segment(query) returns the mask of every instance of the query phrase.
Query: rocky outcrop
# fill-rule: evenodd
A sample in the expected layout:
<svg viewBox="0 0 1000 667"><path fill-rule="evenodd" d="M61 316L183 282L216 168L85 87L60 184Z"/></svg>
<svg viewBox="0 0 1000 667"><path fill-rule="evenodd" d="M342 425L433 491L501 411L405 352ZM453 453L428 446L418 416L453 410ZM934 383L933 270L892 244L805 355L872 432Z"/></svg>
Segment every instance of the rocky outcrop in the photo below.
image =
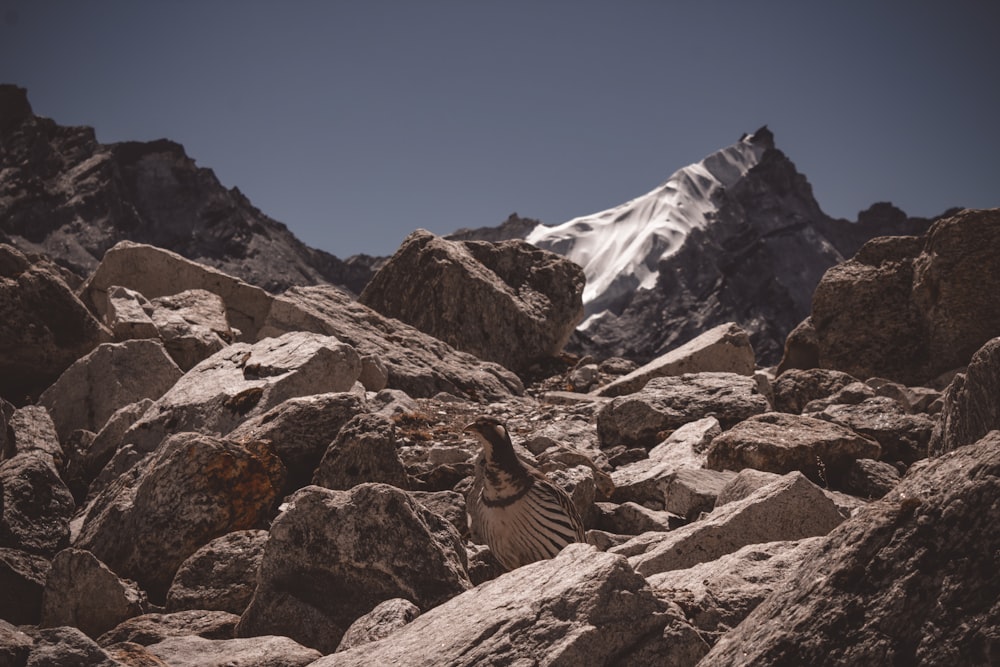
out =
<svg viewBox="0 0 1000 667"><path fill-rule="evenodd" d="M286 637L265 636L249 638L213 640L195 636L170 637L147 647L148 652L168 665L180 667L196 667L206 665L252 665L262 667L305 667L321 657L320 652L305 647Z"/></svg>
<svg viewBox="0 0 1000 667"><path fill-rule="evenodd" d="M558 355L583 314L582 295L584 280L582 269L553 253L541 250L521 241L510 241L498 243L446 241L422 229L410 234L395 254L371 280L359 298L360 302L389 317L394 317L459 349L500 364L518 373L525 373L535 363Z"/></svg>
<svg viewBox="0 0 1000 667"><path fill-rule="evenodd" d="M868 506L827 536L813 557L805 561L779 590L770 596L733 631L722 637L701 665L874 664L952 664L985 665L995 661L996 628L1000 626L1000 576L994 564L1000 537L993 527L1000 518L995 500L1000 492L1000 432L992 432L978 442L915 466L893 493Z"/></svg>
<svg viewBox="0 0 1000 667"><path fill-rule="evenodd" d="M1000 209L967 210L936 222L923 237L878 238L865 245L851 260L829 269L817 286L813 300L811 319L816 331L820 367L838 369L862 379L878 376L909 385L924 384L945 372L966 365L978 348L1000 333L1000 310L993 295L1000 292ZM869 314L864 318L855 317L860 311Z"/></svg>
<svg viewBox="0 0 1000 667"><path fill-rule="evenodd" d="M957 374L945 392L943 410L929 444L930 453L940 454L974 442L990 431L1000 429L1000 409L997 404L997 398L1000 394L1000 337L988 341L973 357L965 373Z"/></svg>
<svg viewBox="0 0 1000 667"><path fill-rule="evenodd" d="M211 170L198 167L179 144L168 140L100 144L90 127L64 127L32 113L25 89L3 84L1 94L5 101L0 132L0 232L24 251L45 253L83 277L93 271L107 250L122 239L162 247L221 270L275 293L293 285L327 283L340 284L358 294L371 274L371 258L355 257L345 261L302 244L284 225L263 214L237 189L224 189Z"/></svg>
<svg viewBox="0 0 1000 667"><path fill-rule="evenodd" d="M75 361L102 343L111 341L111 333L97 321L52 267L44 262L32 261L11 246L0 244L0 395L17 404L36 397Z"/></svg>

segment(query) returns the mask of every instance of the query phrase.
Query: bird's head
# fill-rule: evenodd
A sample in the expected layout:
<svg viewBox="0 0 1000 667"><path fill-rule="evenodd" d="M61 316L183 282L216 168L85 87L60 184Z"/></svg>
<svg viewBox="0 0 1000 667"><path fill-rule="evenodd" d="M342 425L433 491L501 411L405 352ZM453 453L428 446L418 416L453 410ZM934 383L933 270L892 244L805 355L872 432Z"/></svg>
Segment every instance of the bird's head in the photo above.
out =
<svg viewBox="0 0 1000 667"><path fill-rule="evenodd" d="M505 459L514 457L512 441L505 425L494 417L486 416L481 416L463 429L476 436L483 448L487 459L495 462Z"/></svg>

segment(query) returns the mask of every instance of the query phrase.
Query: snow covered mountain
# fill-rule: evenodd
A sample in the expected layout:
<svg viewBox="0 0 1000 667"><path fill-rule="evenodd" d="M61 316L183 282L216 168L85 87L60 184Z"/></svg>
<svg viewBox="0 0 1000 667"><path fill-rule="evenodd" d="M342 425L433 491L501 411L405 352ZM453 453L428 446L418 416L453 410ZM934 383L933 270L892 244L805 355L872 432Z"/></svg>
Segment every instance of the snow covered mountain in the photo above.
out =
<svg viewBox="0 0 1000 667"><path fill-rule="evenodd" d="M649 193L607 210L573 219L554 227L539 225L525 239L534 245L562 254L584 268L587 283L583 297L587 316L607 311L619 312L636 289L653 289L659 277L660 261L675 254L693 228L704 228L716 210L719 194L734 184L759 162L766 149L772 146L770 132L763 128L756 133L744 136L740 141L674 173L666 182ZM589 318L581 327L586 328Z"/></svg>

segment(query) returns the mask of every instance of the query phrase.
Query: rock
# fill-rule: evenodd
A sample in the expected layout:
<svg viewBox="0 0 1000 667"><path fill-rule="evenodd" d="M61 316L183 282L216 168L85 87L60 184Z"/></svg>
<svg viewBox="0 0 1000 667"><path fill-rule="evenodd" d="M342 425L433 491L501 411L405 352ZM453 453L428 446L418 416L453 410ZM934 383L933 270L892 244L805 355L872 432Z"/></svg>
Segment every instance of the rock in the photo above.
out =
<svg viewBox="0 0 1000 667"><path fill-rule="evenodd" d="M129 428L147 412L154 401L148 398L124 406L119 409L108 418L103 427L96 435L83 455L83 466L84 474L88 482L92 482L112 458L120 446L122 438ZM95 496L102 488L92 488L89 493L90 498ZM119 473L106 480L108 484L115 479Z"/></svg>
<svg viewBox="0 0 1000 667"><path fill-rule="evenodd" d="M69 367L39 398L39 404L48 409L61 439L66 440L73 431L80 428L98 433L114 412L123 407L145 398L158 399L180 379L182 373L158 340L130 340L125 342L102 344Z"/></svg>
<svg viewBox="0 0 1000 667"><path fill-rule="evenodd" d="M220 296L203 289L189 289L178 293L151 299L151 319L167 351L181 369L185 372L234 341L237 337L228 324L225 304Z"/></svg>
<svg viewBox="0 0 1000 667"><path fill-rule="evenodd" d="M709 416L716 416L723 428L728 428L752 415L763 413L770 409L767 401L759 392L754 378L730 373L700 373L671 377L653 378L643 389L635 393L616 398L601 408L597 415L597 425L602 447L608 447L620 444L651 447L661 441L660 433Z"/></svg>
<svg viewBox="0 0 1000 667"><path fill-rule="evenodd" d="M155 603L162 603L174 576L181 564L200 547L217 537L233 531L258 527L271 511L281 484L282 468L276 456L262 443L241 444L195 433L180 433L166 439L154 453L109 486L88 509L74 547L89 550L118 574L136 580Z"/></svg>
<svg viewBox="0 0 1000 667"><path fill-rule="evenodd" d="M100 646L107 647L125 642L146 646L158 643L170 637L199 636L208 639L232 639L239 616L222 611L190 610L170 613L148 613L129 619L97 639Z"/></svg>
<svg viewBox="0 0 1000 667"><path fill-rule="evenodd" d="M63 667L69 665L76 667L120 667L120 663L111 658L101 647L77 628L62 626L38 631L25 667Z"/></svg>
<svg viewBox="0 0 1000 667"><path fill-rule="evenodd" d="M0 618L17 625L38 624L41 614L42 598L45 582L50 566L49 560L42 556L32 554L16 549L0 547L0 588L4 593L0 598Z"/></svg>
<svg viewBox="0 0 1000 667"><path fill-rule="evenodd" d="M225 435L248 418L264 413L292 397L321 393L347 391L352 387L360 372L360 358L353 348L332 337L301 332L263 340L253 345L237 343L210 357L187 373L144 414L123 436L123 443L135 444L140 451L153 451L167 434L192 431Z"/></svg>
<svg viewBox="0 0 1000 667"><path fill-rule="evenodd" d="M834 370L817 368L803 369L795 368L782 372L773 383L774 399L774 411L796 414L801 414L805 406L812 401L828 397L857 380L849 374Z"/></svg>
<svg viewBox="0 0 1000 667"><path fill-rule="evenodd" d="M257 576L268 534L265 530L241 530L232 532L212 540L198 549L181 563L174 577L166 597L166 611L171 612L194 609L226 611L238 615L243 613L249 604L257 585Z"/></svg>
<svg viewBox="0 0 1000 667"><path fill-rule="evenodd" d="M976 441L992 430L1000 429L1000 409L996 398L1000 395L1000 338L995 338L986 343L973 357L965 374L957 374L944 394L944 404L940 420L934 430L928 450L935 455L947 452Z"/></svg>
<svg viewBox="0 0 1000 667"><path fill-rule="evenodd" d="M1000 209L966 210L935 222L925 236L875 239L867 244L849 261L829 269L816 288L813 300L812 320L816 328L821 367L840 369L862 379L878 376L908 385L920 385L951 369L967 364L977 349L1000 333L1000 312L992 295L1000 292ZM868 316L859 319L855 314L864 312Z"/></svg>
<svg viewBox="0 0 1000 667"><path fill-rule="evenodd" d="M104 321L113 334L116 341L121 342L132 339L154 339L159 338L160 334L150 315L152 311L152 304L139 292L120 286L112 286L107 289L106 295L107 303L104 315Z"/></svg>
<svg viewBox="0 0 1000 667"><path fill-rule="evenodd" d="M7 421L6 436L9 440L6 448L10 456L0 456L0 461L18 454L41 453L46 460L51 460L57 469L65 464L66 458L53 420L45 407L34 405L29 405L12 411Z"/></svg>
<svg viewBox="0 0 1000 667"><path fill-rule="evenodd" d="M234 639L208 639L196 636L168 637L146 649L172 667L222 667L232 665L252 665L256 667L303 667L323 656L318 651L304 647L287 637L269 636Z"/></svg>
<svg viewBox="0 0 1000 667"><path fill-rule="evenodd" d="M46 627L71 626L78 628L90 637L94 639L129 618L137 616L146 611L145 594L132 582L122 580L103 563L87 551L69 548L59 552L52 561L52 566L47 578L42 600L41 626Z"/></svg>
<svg viewBox="0 0 1000 667"><path fill-rule="evenodd" d="M373 355L382 359L387 368L388 388L401 390L413 397L430 397L442 392L476 400L497 400L524 393L523 385L516 375L498 364L482 361L470 354L459 352L447 344L398 321L381 315L369 308L352 300L348 294L329 286L291 288L275 299L259 336L273 336L292 331L310 331L331 335L355 347L362 356Z"/></svg>
<svg viewBox="0 0 1000 667"><path fill-rule="evenodd" d="M596 502L596 517L594 521L594 527L598 530L618 535L637 535L645 532L656 531L668 531L683 525L684 518L665 511L656 511L630 501L619 503Z"/></svg>
<svg viewBox="0 0 1000 667"><path fill-rule="evenodd" d="M357 416L367 413L366 400L356 393L338 392L315 394L293 397L263 413L246 420L230 433L228 437L236 442L247 439L268 441L284 464L289 475L283 492L287 494L309 484L327 449L337 437L344 425Z"/></svg>
<svg viewBox="0 0 1000 667"><path fill-rule="evenodd" d="M741 470L748 467L781 474L799 470L815 482L824 486L839 487L852 461L859 458L879 458L881 449L877 442L862 436L842 426L810 417L775 412L751 417L714 439L707 455L706 467L716 470Z"/></svg>
<svg viewBox="0 0 1000 667"><path fill-rule="evenodd" d="M737 474L731 471L720 471L701 469L681 469L667 477L666 483L664 507L666 511L690 520L697 519L702 512L710 512L715 505L717 496L725 486Z"/></svg>
<svg viewBox="0 0 1000 667"><path fill-rule="evenodd" d="M336 652L343 651L381 639L387 636L416 618L420 615L420 609L408 600L400 598L393 598L380 603L370 612L359 618L346 630Z"/></svg>
<svg viewBox="0 0 1000 667"><path fill-rule="evenodd" d="M740 626L720 639L702 665L875 664L942 664L985 665L994 661L1000 617L1000 573L995 566L1000 536L993 528L999 519L1000 475L1000 432L993 431L977 443L914 465L899 486L885 498L870 504L824 538L814 556L805 560L789 580L755 609Z"/></svg>
<svg viewBox="0 0 1000 667"><path fill-rule="evenodd" d="M417 230L409 235L394 255L373 277L359 297L359 302L388 317L394 317L456 348L486 360L496 362L518 373L523 373L540 360L558 355L583 315L584 274L579 266L551 252L539 249L522 241L505 241L500 243L447 241L424 230Z"/></svg>
<svg viewBox="0 0 1000 667"><path fill-rule="evenodd" d="M798 566L813 555L822 537L813 537L795 541L782 541L748 545L715 560L702 563L686 569L673 570L648 576L648 580L655 594L679 605L694 624L712 643L738 624L772 592L794 573Z"/></svg>
<svg viewBox="0 0 1000 667"><path fill-rule="evenodd" d="M789 370L796 369L808 370L819 367L819 351L817 335L810 316L801 321L788 335L784 343L782 358L777 366L776 371L779 376Z"/></svg>
<svg viewBox="0 0 1000 667"><path fill-rule="evenodd" d="M927 413L932 414L931 405L941 400L942 392L929 387L909 387L881 378L869 378L866 383L874 389L876 395L891 398L897 402L907 413Z"/></svg>
<svg viewBox="0 0 1000 667"><path fill-rule="evenodd" d="M409 491L412 498L425 508L443 518L453 525L458 533L464 536L469 531L465 498L462 494L448 490L442 491Z"/></svg>
<svg viewBox="0 0 1000 667"><path fill-rule="evenodd" d="M839 389L828 397L812 400L803 407L803 414L810 414L820 412L831 406L854 406L875 397L875 391L868 384L855 381Z"/></svg>
<svg viewBox="0 0 1000 667"><path fill-rule="evenodd" d="M714 507L718 508L729 503L747 498L759 489L772 483L781 478L779 474L771 472L767 472L750 468L745 468L732 477L718 493Z"/></svg>
<svg viewBox="0 0 1000 667"><path fill-rule="evenodd" d="M59 476L53 457L43 452L29 451L0 463L0 490L3 494L3 525L0 534L0 546L12 547L47 557L51 557L69 545L69 522L75 508L74 500L68 488Z"/></svg>
<svg viewBox="0 0 1000 667"><path fill-rule="evenodd" d="M722 372L749 376L753 374L755 365L754 353L747 333L735 323L726 323L713 328L639 368L597 390L595 394L613 397L633 393L644 387L649 380L656 377L677 376L689 373Z"/></svg>
<svg viewBox="0 0 1000 667"><path fill-rule="evenodd" d="M387 638L321 658L314 667L337 667L397 664L423 666L446 664L455 666L533 664L694 664L707 648L676 607L656 598L643 578L632 571L625 559L597 551L589 545L571 544L553 559L539 561L505 574L422 614Z"/></svg>
<svg viewBox="0 0 1000 667"><path fill-rule="evenodd" d="M935 421L923 414L909 414L896 400L885 397L873 397L855 405L831 405L815 416L849 428L855 432L878 442L881 447L881 460L889 462L900 462L907 466L926 456Z"/></svg>
<svg viewBox="0 0 1000 667"><path fill-rule="evenodd" d="M334 651L350 624L384 600L404 596L423 610L429 609L471 587L465 568L465 554L458 533L445 520L416 503L405 491L384 484L362 484L348 491L335 491L312 486L300 490L288 500L289 507L273 522L260 571L258 588L236 631L239 637L279 633L328 654Z"/></svg>
<svg viewBox="0 0 1000 667"><path fill-rule="evenodd" d="M362 369L358 380L364 386L367 391L375 392L379 392L386 388L388 381L388 368L384 361L379 356L371 354L366 354L361 357Z"/></svg>
<svg viewBox="0 0 1000 667"><path fill-rule="evenodd" d="M883 497L897 485L901 477L898 470L888 463L866 459L859 459L854 461L848 471L844 481L845 491L860 498L875 499Z"/></svg>
<svg viewBox="0 0 1000 667"><path fill-rule="evenodd" d="M146 647L135 643L124 642L106 647L105 651L111 658L128 667L168 667L163 661L147 651Z"/></svg>
<svg viewBox="0 0 1000 667"><path fill-rule="evenodd" d="M336 438L327 450L313 477L313 484L331 489L347 490L359 484L370 482L389 484L405 490L409 487L408 476L396 450L396 434L392 421L380 415L359 414L354 417L341 429Z"/></svg>
<svg viewBox="0 0 1000 667"><path fill-rule="evenodd" d="M32 638L7 621L0 619L0 664L4 667L15 667L26 664L33 642Z"/></svg>
<svg viewBox="0 0 1000 667"><path fill-rule="evenodd" d="M793 540L825 534L844 521L836 507L818 488L798 472L788 474L741 500L721 506L700 520L662 535L652 533L636 537L622 545L612 548L611 552L629 556L629 562L637 572L646 576L667 571L688 568L733 552L747 545L774 541Z"/></svg>
<svg viewBox="0 0 1000 667"><path fill-rule="evenodd" d="M273 297L259 287L251 285L211 267L189 260L170 250L130 241L122 241L107 250L96 269L80 290L81 299L103 317L107 317L109 300L108 293L112 288L122 286L139 293L147 299L174 295L187 290L204 290L219 296L225 304L227 321L244 335L242 340L255 340L271 306Z"/></svg>
<svg viewBox="0 0 1000 667"><path fill-rule="evenodd" d="M74 362L100 344L111 340L111 333L97 321L52 268L40 263L31 263L18 250L2 244L0 252L9 259L0 264L8 268L0 275L0 395L17 404L22 404L37 396Z"/></svg>

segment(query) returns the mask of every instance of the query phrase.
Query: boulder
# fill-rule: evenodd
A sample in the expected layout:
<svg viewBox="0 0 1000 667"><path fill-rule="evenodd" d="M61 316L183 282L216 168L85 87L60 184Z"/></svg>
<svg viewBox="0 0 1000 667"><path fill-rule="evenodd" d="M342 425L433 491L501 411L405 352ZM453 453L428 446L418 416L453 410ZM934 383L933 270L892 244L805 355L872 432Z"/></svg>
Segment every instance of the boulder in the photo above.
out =
<svg viewBox="0 0 1000 667"><path fill-rule="evenodd" d="M944 394L944 403L940 420L936 426L929 444L929 451L935 455L947 452L976 441L992 430L1000 429L1000 409L997 398L1000 394L1000 336L989 341L974 355L965 373L956 375Z"/></svg>
<svg viewBox="0 0 1000 667"><path fill-rule="evenodd" d="M883 497L897 485L901 478L899 471L893 466L886 462L867 459L858 459L853 462L844 480L844 488L846 492L861 498L874 499Z"/></svg>
<svg viewBox="0 0 1000 667"><path fill-rule="evenodd" d="M843 518L832 501L827 498L820 489L798 472L786 475L741 500L725 504L700 520L665 534L651 533L639 536L617 547L611 548L611 552L628 556L630 564L637 572L646 576L666 571L689 568L700 563L717 559L747 545L774 541L793 540L825 534L840 524Z"/></svg>
<svg viewBox="0 0 1000 667"><path fill-rule="evenodd" d="M364 396L356 392L332 392L297 396L286 400L266 412L249 418L233 430L228 437L236 442L246 439L267 440L285 465L288 476L283 492L287 494L309 484L326 451L345 425L358 415L366 414L368 408Z"/></svg>
<svg viewBox="0 0 1000 667"><path fill-rule="evenodd" d="M59 552L52 561L52 566L47 578L42 600L41 626L46 627L71 626L78 628L91 638L95 639L129 618L137 616L146 611L145 594L132 582L122 580L103 563L87 551L69 548Z"/></svg>
<svg viewBox="0 0 1000 667"><path fill-rule="evenodd" d="M141 451L149 452L156 448L165 436L185 430L225 435L248 418L264 413L291 397L330 392L344 392L352 387L360 372L360 359L355 349L333 337L299 331L253 344L238 343L228 347L202 362L188 372L147 411L123 436L123 443L132 443Z"/></svg>
<svg viewBox="0 0 1000 667"><path fill-rule="evenodd" d="M234 629L240 617L223 611L189 610L170 613L149 613L134 617L125 621L98 638L98 645L106 647L126 642L146 646L160 642L169 637L198 636L210 639L233 639Z"/></svg>
<svg viewBox="0 0 1000 667"><path fill-rule="evenodd" d="M7 667L14 667L26 664L29 655L33 644L32 638L7 621L0 619L0 665Z"/></svg>
<svg viewBox="0 0 1000 667"><path fill-rule="evenodd" d="M762 471L751 468L745 468L732 477L718 493L714 507L718 508L729 503L743 499L751 495L757 490L778 480L782 476L776 473Z"/></svg>
<svg viewBox="0 0 1000 667"><path fill-rule="evenodd" d="M874 389L866 383L855 381L839 389L829 396L812 400L804 406L802 412L814 416L813 413L818 413L831 406L854 406L876 396Z"/></svg>
<svg viewBox="0 0 1000 667"><path fill-rule="evenodd" d="M33 263L11 246L0 244L0 264L0 346L0 395L17 404L29 403L54 381L66 368L100 344L111 340L111 334L87 309L52 267L39 262Z"/></svg>
<svg viewBox="0 0 1000 667"><path fill-rule="evenodd" d="M967 364L978 348L1000 333L1000 309L996 308L995 294L1000 293L1000 209L966 210L935 222L924 237L888 237L871 240L849 261L830 268L815 289L811 318L816 329L820 367L839 369L861 379L878 376L909 385L920 385L947 371Z"/></svg>
<svg viewBox="0 0 1000 667"><path fill-rule="evenodd" d="M42 629L38 631L25 667L62 667L68 665L76 667L121 667L121 663L117 662L95 642L75 627L62 626L54 628Z"/></svg>
<svg viewBox="0 0 1000 667"><path fill-rule="evenodd" d="M120 575L136 580L155 603L162 604L175 574L182 563L200 547L217 537L233 531L259 527L270 513L280 488L283 471L280 462L265 444L252 442L241 444L196 433L181 433L170 437L152 454L114 482L89 506L74 546L91 552Z"/></svg>
<svg viewBox="0 0 1000 667"><path fill-rule="evenodd" d="M666 511L691 520L697 519L702 512L710 512L715 505L717 496L736 473L731 471L719 471L707 469L690 469L684 468L673 473L666 479L664 507Z"/></svg>
<svg viewBox="0 0 1000 667"><path fill-rule="evenodd" d="M624 558L597 551L589 545L571 544L556 557L524 566L468 591L425 613L392 634L388 638L324 657L315 663L315 667L338 667L399 664L426 666L446 664L455 666L534 664L569 665L623 664L662 664L693 665L708 648L676 607L655 597L645 579L634 572Z"/></svg>
<svg viewBox="0 0 1000 667"><path fill-rule="evenodd" d="M380 315L374 310L352 300L348 294L331 286L293 287L275 299L259 336L275 336L291 331L310 331L331 335L355 347L362 356L373 355L381 358L386 367L388 388L401 390L413 397L430 397L442 392L476 400L497 400L524 393L524 386L517 376L499 364L483 361L472 355L458 351L449 345L397 320Z"/></svg>
<svg viewBox="0 0 1000 667"><path fill-rule="evenodd" d="M471 587L466 571L465 553L458 533L447 521L416 503L405 491L385 484L362 484L348 491L336 491L309 485L289 498L288 507L272 524L260 571L258 588L236 631L240 637L268 634L281 634L328 654L335 651L345 631L354 621L385 600L404 596L423 610L429 609Z"/></svg>
<svg viewBox="0 0 1000 667"><path fill-rule="evenodd" d="M813 555L822 537L813 537L794 541L781 541L747 545L732 553L685 569L673 570L648 576L648 580L655 594L679 605L687 617L711 643L736 626L772 592L788 579L801 564Z"/></svg>
<svg viewBox="0 0 1000 667"><path fill-rule="evenodd" d="M40 621L43 591L51 562L45 557L10 548L0 547L0 590L4 591L0 598L0 618L17 625L36 624Z"/></svg>
<svg viewBox="0 0 1000 667"><path fill-rule="evenodd" d="M598 502L596 506L597 514L594 524L595 529L618 535L637 535L645 532L656 531L668 531L683 525L685 519L669 512L653 510L633 502L616 503Z"/></svg>
<svg viewBox="0 0 1000 667"><path fill-rule="evenodd" d="M621 444L650 448L662 440L661 433L709 416L715 416L725 429L753 415L766 412L769 408L767 401L759 392L754 378L732 373L707 372L673 377L652 378L640 391L614 399L602 407L597 415L597 426L602 448Z"/></svg>
<svg viewBox="0 0 1000 667"><path fill-rule="evenodd" d="M225 665L251 665L255 667L303 667L322 657L318 651L307 648L286 637L272 636L232 639L208 639L196 636L180 636L167 638L147 647L147 651L172 667L221 667Z"/></svg>
<svg viewBox="0 0 1000 667"><path fill-rule="evenodd" d="M147 398L124 406L120 408L107 419L104 425L91 442L89 446L82 454L82 474L89 484L94 480L115 454L121 443L122 438L129 428L144 415L155 402L151 399ZM89 498L94 496L102 489L98 488L91 488L88 494ZM105 486L116 477L109 474L110 479L106 480Z"/></svg>
<svg viewBox="0 0 1000 667"><path fill-rule="evenodd" d="M839 487L852 461L859 458L879 458L881 449L877 442L840 425L809 417L774 412L751 417L714 439L707 455L706 467L716 470L740 470L749 468L782 474L799 470L816 483L825 486Z"/></svg>
<svg viewBox="0 0 1000 667"><path fill-rule="evenodd" d="M226 308L221 296L202 289L190 289L178 293L152 299L150 317L167 351L181 369L186 371L234 341L237 335L229 326L226 316Z"/></svg>
<svg viewBox="0 0 1000 667"><path fill-rule="evenodd" d="M160 334L150 315L152 311L152 306L146 298L140 293L122 286L110 286L106 292L107 306L104 315L104 321L113 334L116 341L121 342L132 339L157 339Z"/></svg>
<svg viewBox="0 0 1000 667"><path fill-rule="evenodd" d="M873 397L854 405L831 405L813 416L847 427L855 432L878 442L881 448L881 460L892 463L899 462L907 466L926 456L935 421L926 414L910 414L894 399L886 397Z"/></svg>
<svg viewBox="0 0 1000 667"><path fill-rule="evenodd" d="M66 440L74 430L83 429L98 433L114 412L123 407L145 398L158 399L180 379L182 373L158 340L130 340L125 342L102 344L70 366L39 398L39 404L48 409L60 438Z"/></svg>
<svg viewBox="0 0 1000 667"><path fill-rule="evenodd" d="M346 650L381 639L415 619L420 615L420 609L410 601L402 598L393 598L380 603L370 612L358 618L345 632L338 647L337 652Z"/></svg>
<svg viewBox="0 0 1000 667"><path fill-rule="evenodd" d="M773 383L774 403L774 411L801 414L806 405L812 401L828 397L857 380L849 374L829 369L811 368L809 369L792 369L782 372Z"/></svg>
<svg viewBox="0 0 1000 667"><path fill-rule="evenodd" d="M1000 533L994 529L1000 518L1000 431L993 431L976 443L914 465L897 488L883 499L872 502L824 538L813 556L805 560L786 583L759 605L737 628L720 639L702 665L872 664L983 665L995 663L1000 621L1000 572L996 567L996 555L1000 549Z"/></svg>
<svg viewBox="0 0 1000 667"><path fill-rule="evenodd" d="M396 318L456 348L486 360L496 362L518 373L524 373L538 361L557 356L583 316L582 296L585 279L582 268L562 257L519 240L496 243L447 241L424 230L417 230L408 236L398 250L373 277L359 297L359 302L388 317Z"/></svg>
<svg viewBox="0 0 1000 667"><path fill-rule="evenodd" d="M359 414L347 422L330 445L314 474L313 484L331 489L345 490L366 482L389 484L405 490L409 487L408 476L397 452L395 429L391 420L380 415Z"/></svg>
<svg viewBox="0 0 1000 667"><path fill-rule="evenodd" d="M46 460L51 460L57 468L64 466L67 458L61 445L54 421L45 407L36 405L30 405L11 411L7 424L5 436L8 440L5 454L0 451L0 462L17 454L42 454Z"/></svg>
<svg viewBox="0 0 1000 667"><path fill-rule="evenodd" d="M186 290L204 290L218 295L225 304L227 321L242 333L242 340L255 341L270 308L273 297L259 287L253 286L213 268L187 259L169 250L130 241L121 241L108 250L95 271L80 289L80 299L103 317L107 317L109 300L108 293L113 287L120 286L136 291L148 299L173 295Z"/></svg>
<svg viewBox="0 0 1000 667"><path fill-rule="evenodd" d="M450 490L440 491L410 491L410 496L425 508L445 519L455 527L459 534L464 536L469 530L465 497L461 494Z"/></svg>
<svg viewBox="0 0 1000 667"><path fill-rule="evenodd" d="M753 375L755 364L754 352L748 334L734 322L717 326L650 362L597 390L595 394L613 397L633 393L645 386L650 379L657 377L682 375L687 373L720 372Z"/></svg>
<svg viewBox="0 0 1000 667"><path fill-rule="evenodd" d="M11 547L50 558L69 545L69 523L75 508L75 502L68 488L60 477L53 458L47 452L29 451L15 456L0 463L0 491L3 495L3 524L0 528L0 546Z"/></svg>
<svg viewBox="0 0 1000 667"><path fill-rule="evenodd" d="M232 532L212 540L192 553L179 567L168 590L165 607L167 612L172 612L193 609L226 611L238 615L243 613L249 604L257 585L257 576L268 534L266 530L241 530Z"/></svg>

